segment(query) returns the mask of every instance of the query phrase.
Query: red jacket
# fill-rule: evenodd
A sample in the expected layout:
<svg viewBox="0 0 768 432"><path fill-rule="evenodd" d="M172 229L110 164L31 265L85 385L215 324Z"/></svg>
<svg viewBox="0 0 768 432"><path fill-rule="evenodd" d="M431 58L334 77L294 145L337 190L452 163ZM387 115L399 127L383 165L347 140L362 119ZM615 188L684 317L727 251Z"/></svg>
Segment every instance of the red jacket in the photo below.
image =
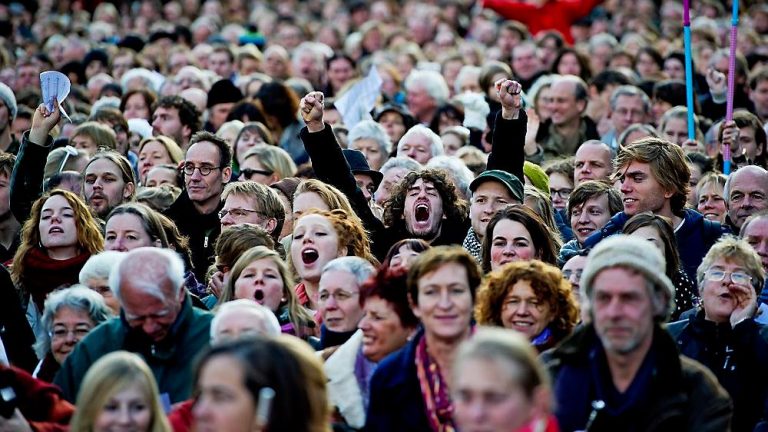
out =
<svg viewBox="0 0 768 432"><path fill-rule="evenodd" d="M533 35L546 30L558 30L569 44L574 44L570 29L571 25L576 21L588 15L595 6L602 2L602 0L548 0L540 7L535 5L512 0L483 0L483 7L497 12L505 18L521 22L527 26Z"/></svg>
<svg viewBox="0 0 768 432"><path fill-rule="evenodd" d="M68 426L74 411L74 406L63 399L60 389L56 386L34 378L28 373L20 369L13 367L0 366L0 382L9 383L16 393L17 405L18 409L29 423L32 430L38 432L64 432L69 430Z"/></svg>
<svg viewBox="0 0 768 432"><path fill-rule="evenodd" d="M171 411L168 415L168 419L172 429L175 432L188 432L192 429L193 423L193 413L194 399L189 399L189 400L182 402L173 405Z"/></svg>

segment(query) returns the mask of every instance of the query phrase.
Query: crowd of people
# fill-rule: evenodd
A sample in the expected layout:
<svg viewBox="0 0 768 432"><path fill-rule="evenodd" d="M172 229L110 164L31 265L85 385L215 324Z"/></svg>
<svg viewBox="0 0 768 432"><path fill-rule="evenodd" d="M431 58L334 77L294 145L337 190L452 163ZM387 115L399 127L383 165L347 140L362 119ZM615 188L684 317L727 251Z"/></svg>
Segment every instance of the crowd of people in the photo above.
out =
<svg viewBox="0 0 768 432"><path fill-rule="evenodd" d="M730 58L731 2L673 0L435 0L263 1L233 0L19 0L0 7L0 431L284 431L545 432L566 431L768 431L768 58L768 5L758 0L741 2L735 58ZM44 98L41 72L60 71L72 84L67 98ZM691 46L683 44L683 16L691 15Z"/></svg>

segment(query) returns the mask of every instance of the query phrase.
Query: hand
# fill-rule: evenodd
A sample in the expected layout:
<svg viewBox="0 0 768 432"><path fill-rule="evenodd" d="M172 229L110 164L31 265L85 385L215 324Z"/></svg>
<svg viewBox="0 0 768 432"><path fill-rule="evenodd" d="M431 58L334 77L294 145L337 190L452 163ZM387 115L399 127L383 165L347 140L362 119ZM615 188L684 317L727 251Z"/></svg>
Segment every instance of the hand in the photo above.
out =
<svg viewBox="0 0 768 432"><path fill-rule="evenodd" d="M727 85L727 79L726 75L718 71L713 68L709 68L706 75L706 80L709 87L710 93L716 103L722 103L726 101Z"/></svg>
<svg viewBox="0 0 768 432"><path fill-rule="evenodd" d="M310 132L316 132L324 129L323 118L323 106L324 96L322 92L316 92L311 92L304 97L300 103L300 110L302 117Z"/></svg>
<svg viewBox="0 0 768 432"><path fill-rule="evenodd" d="M224 285L224 276L222 272L218 271L211 276L208 285L208 290L218 299L223 291Z"/></svg>
<svg viewBox="0 0 768 432"><path fill-rule="evenodd" d="M681 146L685 153L704 153L704 145L695 140L686 139L681 145Z"/></svg>
<svg viewBox="0 0 768 432"><path fill-rule="evenodd" d="M514 119L518 118L520 109L522 105L522 96L521 98L522 86L517 81L505 79L500 79L495 84L497 94L502 106L502 117L505 119Z"/></svg>
<svg viewBox="0 0 768 432"><path fill-rule="evenodd" d="M749 285L739 285L732 282L729 286L730 294L735 298L736 305L730 316L730 322L733 327L746 319L754 317L757 310L757 295L755 289Z"/></svg>
<svg viewBox="0 0 768 432"><path fill-rule="evenodd" d="M535 154L538 150L538 145L536 141L536 136L538 132L540 125L540 119L538 115L533 108L526 110L528 120L526 134L524 149L526 155L531 155Z"/></svg>
<svg viewBox="0 0 768 432"><path fill-rule="evenodd" d="M46 144L48 136L53 128L57 125L61 117L60 109L57 101L54 102L54 111L50 113L45 104L40 104L34 113L32 121L31 128L29 135L29 140L34 143L42 146Z"/></svg>
<svg viewBox="0 0 768 432"><path fill-rule="evenodd" d="M31 432L32 430L28 422L17 408L12 416L8 420L0 415L0 432Z"/></svg>
<svg viewBox="0 0 768 432"><path fill-rule="evenodd" d="M738 154L740 145L739 144L740 130L734 121L724 122L722 126L722 134L721 151L724 146L729 146L732 156L736 156Z"/></svg>

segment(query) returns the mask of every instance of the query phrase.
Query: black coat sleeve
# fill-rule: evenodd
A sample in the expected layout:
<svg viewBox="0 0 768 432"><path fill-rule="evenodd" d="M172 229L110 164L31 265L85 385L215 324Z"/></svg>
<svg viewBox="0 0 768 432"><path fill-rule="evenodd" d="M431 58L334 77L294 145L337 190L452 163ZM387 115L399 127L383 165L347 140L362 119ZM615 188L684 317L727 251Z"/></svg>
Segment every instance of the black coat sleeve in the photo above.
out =
<svg viewBox="0 0 768 432"><path fill-rule="evenodd" d="M20 223L24 223L30 214L32 205L37 198L42 194L42 189L45 164L51 148L52 138L49 136L45 146L36 145L29 141L28 132L24 132L10 181L10 200L11 210L14 216Z"/></svg>
<svg viewBox="0 0 768 432"><path fill-rule="evenodd" d="M487 166L487 170L501 170L506 171L514 175L522 182L524 181L524 173L523 169L525 160L524 146L527 129L527 116L524 110L520 110L518 119L509 120L503 119L500 110L496 115L493 132L493 141L491 153L489 154Z"/></svg>
<svg viewBox="0 0 768 432"><path fill-rule="evenodd" d="M319 180L335 187L345 194L358 217L362 220L364 227L369 234L372 250L378 259L382 258L381 245L388 243L383 240L384 230L384 225L372 212L362 192L359 188L340 147L337 142L330 125L326 124L322 131L310 133L305 126L301 131L300 136L309 155L315 174ZM383 255L388 251L384 250Z"/></svg>
<svg viewBox="0 0 768 432"><path fill-rule="evenodd" d="M34 335L29 325L10 275L8 271L4 266L0 266L0 337L11 364L29 372L33 371L37 363L37 359L32 347L35 341Z"/></svg>

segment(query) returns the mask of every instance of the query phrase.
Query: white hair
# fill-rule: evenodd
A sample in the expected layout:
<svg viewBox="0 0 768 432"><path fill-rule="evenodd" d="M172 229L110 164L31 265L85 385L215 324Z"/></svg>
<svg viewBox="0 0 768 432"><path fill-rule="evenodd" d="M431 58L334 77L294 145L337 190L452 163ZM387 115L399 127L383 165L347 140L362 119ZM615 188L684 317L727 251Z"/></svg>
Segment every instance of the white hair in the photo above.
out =
<svg viewBox="0 0 768 432"><path fill-rule="evenodd" d="M107 320L113 316L112 312L106 305L103 297L98 293L85 286L79 285L74 285L70 287L52 292L46 299L40 323L44 331L43 331L34 346L35 351L39 358L44 358L50 352L51 344L51 338L49 333L53 330L53 322L59 310L66 308L74 311L86 313L95 326Z"/></svg>
<svg viewBox="0 0 768 432"><path fill-rule="evenodd" d="M135 79L140 79L144 87L148 88L156 92L158 92L165 81L165 77L157 72L149 70L145 68L134 68L127 71L121 78L121 86L124 92L129 90L128 84Z"/></svg>
<svg viewBox="0 0 768 432"><path fill-rule="evenodd" d="M436 168L446 171L450 179L452 179L459 192L467 199L471 196L470 184L474 179L474 174L466 165L462 160L455 156L441 155L430 159L426 165L427 168Z"/></svg>
<svg viewBox="0 0 768 432"><path fill-rule="evenodd" d="M473 78L479 87L479 77L481 72L481 68L477 66L471 65L464 65L459 71L456 77L454 85L454 94L461 94L461 85L464 80L468 78Z"/></svg>
<svg viewBox="0 0 768 432"><path fill-rule="evenodd" d="M217 337L218 326L223 317L230 313L243 310L253 312L254 315L252 323L257 325L263 334L267 336L278 336L281 332L281 328L279 322L273 312L266 307L249 299L236 299L219 305L213 318L210 325L210 335L211 341L216 341Z"/></svg>
<svg viewBox="0 0 768 432"><path fill-rule="evenodd" d="M358 286L362 285L367 280L376 272L375 267L368 261L362 258L354 256L343 256L335 259L327 263L322 269L321 276L330 271L344 271L353 275Z"/></svg>
<svg viewBox="0 0 768 432"><path fill-rule="evenodd" d="M409 129L401 138L397 146L398 151L414 136L422 136L427 138L430 142L430 149L432 157L439 156L444 154L444 149L441 137L424 125L418 124Z"/></svg>
<svg viewBox="0 0 768 432"><path fill-rule="evenodd" d="M79 274L79 283L86 286L88 280L94 278L101 278L108 279L110 276L111 270L122 261L125 256L125 252L111 251L104 251L90 257L82 267Z"/></svg>
<svg viewBox="0 0 768 432"><path fill-rule="evenodd" d="M436 101L439 106L446 102L450 95L450 91L446 82L442 75L438 72L429 70L413 70L408 76L405 82L405 88L407 92L418 86L424 89L425 92Z"/></svg>
<svg viewBox="0 0 768 432"><path fill-rule="evenodd" d="M173 298L177 298L185 283L185 273L183 261L174 250L154 247L141 247L128 252L120 263L112 268L109 278L109 285L116 298L122 303L121 288L124 276L129 276L132 287L163 301L170 301L169 294L162 286L164 282L172 286L171 294Z"/></svg>
<svg viewBox="0 0 768 432"><path fill-rule="evenodd" d="M376 142L383 154L388 155L391 151L391 141L385 129L379 123L372 120L365 120L358 122L349 132L348 137L349 149L358 149L356 145L356 141L362 139L370 139Z"/></svg>
<svg viewBox="0 0 768 432"><path fill-rule="evenodd" d="M92 106L91 111L92 114L104 108L110 108L119 109L121 99L117 97L111 96L102 97L95 102Z"/></svg>
<svg viewBox="0 0 768 432"><path fill-rule="evenodd" d="M324 69L325 67L325 60L333 55L332 49L323 43L306 41L298 45L293 51L291 60L295 68L296 67L300 58L306 53L312 55L315 59L319 68Z"/></svg>
<svg viewBox="0 0 768 432"><path fill-rule="evenodd" d="M397 157L391 158L385 162L382 166L379 171L383 174L387 172L388 170L396 168L402 168L407 170L416 172L420 171L423 167L420 163L413 159L408 157L401 156Z"/></svg>

